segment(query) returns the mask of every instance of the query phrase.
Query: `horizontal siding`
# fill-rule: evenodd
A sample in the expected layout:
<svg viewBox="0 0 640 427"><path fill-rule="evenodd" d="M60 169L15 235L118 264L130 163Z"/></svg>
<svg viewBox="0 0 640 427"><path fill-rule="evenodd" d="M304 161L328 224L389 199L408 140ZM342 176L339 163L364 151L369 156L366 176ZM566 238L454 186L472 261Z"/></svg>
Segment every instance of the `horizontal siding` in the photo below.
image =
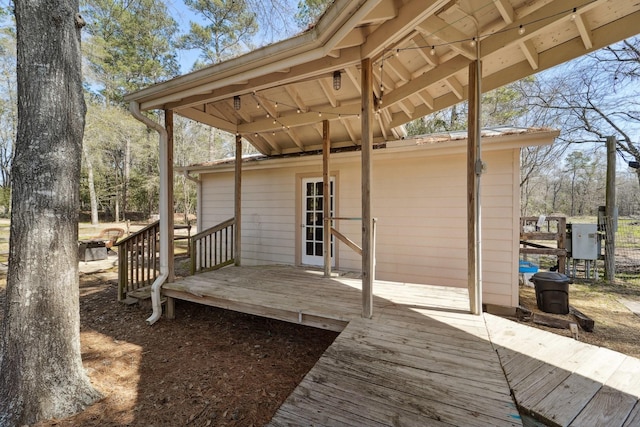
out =
<svg viewBox="0 0 640 427"><path fill-rule="evenodd" d="M372 195L372 213L377 219L376 279L463 287L467 287L466 156L462 154L433 157L420 153L408 158L382 157L374 151ZM294 264L296 259L297 220L301 209L296 203L296 182L300 174L321 176L321 157L317 167L294 167L254 170L247 168L243 171L243 229L242 256L244 265L277 263ZM483 219L483 295L486 303L510 306L517 302L517 285L514 280L517 263L517 244L514 240L514 201L517 167L513 150L487 152L483 157L488 167L482 178L481 196ZM202 198L204 224L214 224L233 215L233 173L204 174ZM351 160L332 163L331 170L337 177L337 215L341 217L361 217L361 183L359 159L352 156ZM345 245L337 242L338 268L345 270L361 270L361 258ZM358 244L361 239L361 222L340 220L335 223L336 228Z"/></svg>

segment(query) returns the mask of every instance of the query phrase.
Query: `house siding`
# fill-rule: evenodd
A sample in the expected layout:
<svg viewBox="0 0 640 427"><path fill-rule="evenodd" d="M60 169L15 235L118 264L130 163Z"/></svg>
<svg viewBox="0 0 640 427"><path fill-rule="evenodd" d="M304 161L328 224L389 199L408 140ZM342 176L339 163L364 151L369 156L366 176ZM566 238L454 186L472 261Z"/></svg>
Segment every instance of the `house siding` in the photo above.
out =
<svg viewBox="0 0 640 427"><path fill-rule="evenodd" d="M417 150L402 154L373 150L372 214L377 218L376 279L460 287L467 287L466 155L462 152L454 154L438 154L428 150ZM242 185L242 261L245 266L278 263L299 264L300 230L299 182L303 177L322 176L320 155L289 166L278 160L272 160L273 168L244 166ZM512 228L518 224L517 211L514 207L519 205L517 186L519 176L518 147L485 152L482 157L488 168L481 181L482 220L483 298L485 303L507 306L517 306L517 282L518 236ZM360 153L332 154L330 170L336 181L336 217L361 217ZM202 174L202 227L209 227L233 216L233 171L227 170ZM344 270L361 270L361 258L340 242L336 251L336 267ZM339 220L334 227L359 244L361 226L360 221Z"/></svg>

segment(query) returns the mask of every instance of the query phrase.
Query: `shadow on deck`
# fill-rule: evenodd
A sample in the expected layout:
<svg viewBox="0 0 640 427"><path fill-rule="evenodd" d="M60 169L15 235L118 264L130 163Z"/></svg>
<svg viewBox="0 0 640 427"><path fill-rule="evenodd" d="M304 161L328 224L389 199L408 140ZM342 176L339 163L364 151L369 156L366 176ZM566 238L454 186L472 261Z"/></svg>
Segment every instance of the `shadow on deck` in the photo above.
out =
<svg viewBox="0 0 640 427"><path fill-rule="evenodd" d="M277 412L269 426L296 425L318 426L333 425L391 426L408 425L520 426L522 422L512 394L521 411L553 425L605 425L630 426L640 424L638 393L640 386L640 361L632 358L489 315L475 316L468 313L468 295L466 289L378 281L374 283L374 316L370 320L361 318L361 280L349 275L324 278L323 272L286 266L261 266L257 267L233 267L189 277L162 287L166 296L281 320L342 332Z"/></svg>

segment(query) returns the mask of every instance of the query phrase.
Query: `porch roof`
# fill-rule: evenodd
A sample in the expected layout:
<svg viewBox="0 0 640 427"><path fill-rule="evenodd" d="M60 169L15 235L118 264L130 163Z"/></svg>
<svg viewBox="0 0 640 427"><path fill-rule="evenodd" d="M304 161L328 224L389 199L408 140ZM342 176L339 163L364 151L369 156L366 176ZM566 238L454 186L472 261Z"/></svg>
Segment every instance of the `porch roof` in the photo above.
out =
<svg viewBox="0 0 640 427"><path fill-rule="evenodd" d="M322 147L322 120L331 121L331 146L335 148L360 145L361 80L360 65L362 58L370 58L375 64L373 89L378 112L373 123L374 143L404 137L404 123L460 102L467 98L468 64L476 58L476 48L471 46L477 41L482 62L482 91L488 91L637 34L640 27L640 2L633 0L481 0L336 0L315 26L297 36L259 49L244 55L141 90L127 96L127 100L139 103L142 110L167 109L189 118L242 136L266 156L318 150ZM340 74L341 86L337 91L332 85L335 72Z"/></svg>
<svg viewBox="0 0 640 427"><path fill-rule="evenodd" d="M489 151L494 149L517 148L552 144L559 134L558 130L546 128L534 128L512 127L499 127L483 129L481 133L483 141L483 151ZM427 149L446 150L448 154L454 152L465 152L467 145L467 131L457 131L453 132L418 135L407 139L390 141L380 147L375 153L380 154L384 152L412 151ZM285 162L289 164L303 162L308 156L310 162L317 163L316 159L309 155L320 153L313 152L279 156L267 156L263 154L255 154L243 157L244 169L259 165L264 167L267 163L272 167L277 167ZM176 171L183 173L203 173L232 171L236 161L235 157L231 157L175 168Z"/></svg>

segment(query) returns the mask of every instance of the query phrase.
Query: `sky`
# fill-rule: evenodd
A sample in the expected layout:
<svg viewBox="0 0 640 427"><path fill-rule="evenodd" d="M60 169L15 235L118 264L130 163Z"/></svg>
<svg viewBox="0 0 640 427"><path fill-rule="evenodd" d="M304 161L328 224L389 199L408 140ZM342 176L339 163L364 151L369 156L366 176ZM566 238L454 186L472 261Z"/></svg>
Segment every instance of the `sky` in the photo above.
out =
<svg viewBox="0 0 640 427"><path fill-rule="evenodd" d="M254 38L253 43L256 46L261 46L275 42L291 36L300 30L296 27L293 17L297 10L298 0L274 0L283 6L291 11L284 16L273 11L261 11L260 8L256 8L256 12L260 21L260 30ZM189 31L189 23L193 21L205 25L206 23L200 15L192 11L185 5L183 0L166 0L165 3L169 12L178 24L181 33L185 33ZM178 52L178 59L181 69L181 74L189 72L192 66L198 57L197 50L183 51ZM264 7L268 7L273 0L253 0L253 2ZM0 0L1 3L7 0Z"/></svg>

